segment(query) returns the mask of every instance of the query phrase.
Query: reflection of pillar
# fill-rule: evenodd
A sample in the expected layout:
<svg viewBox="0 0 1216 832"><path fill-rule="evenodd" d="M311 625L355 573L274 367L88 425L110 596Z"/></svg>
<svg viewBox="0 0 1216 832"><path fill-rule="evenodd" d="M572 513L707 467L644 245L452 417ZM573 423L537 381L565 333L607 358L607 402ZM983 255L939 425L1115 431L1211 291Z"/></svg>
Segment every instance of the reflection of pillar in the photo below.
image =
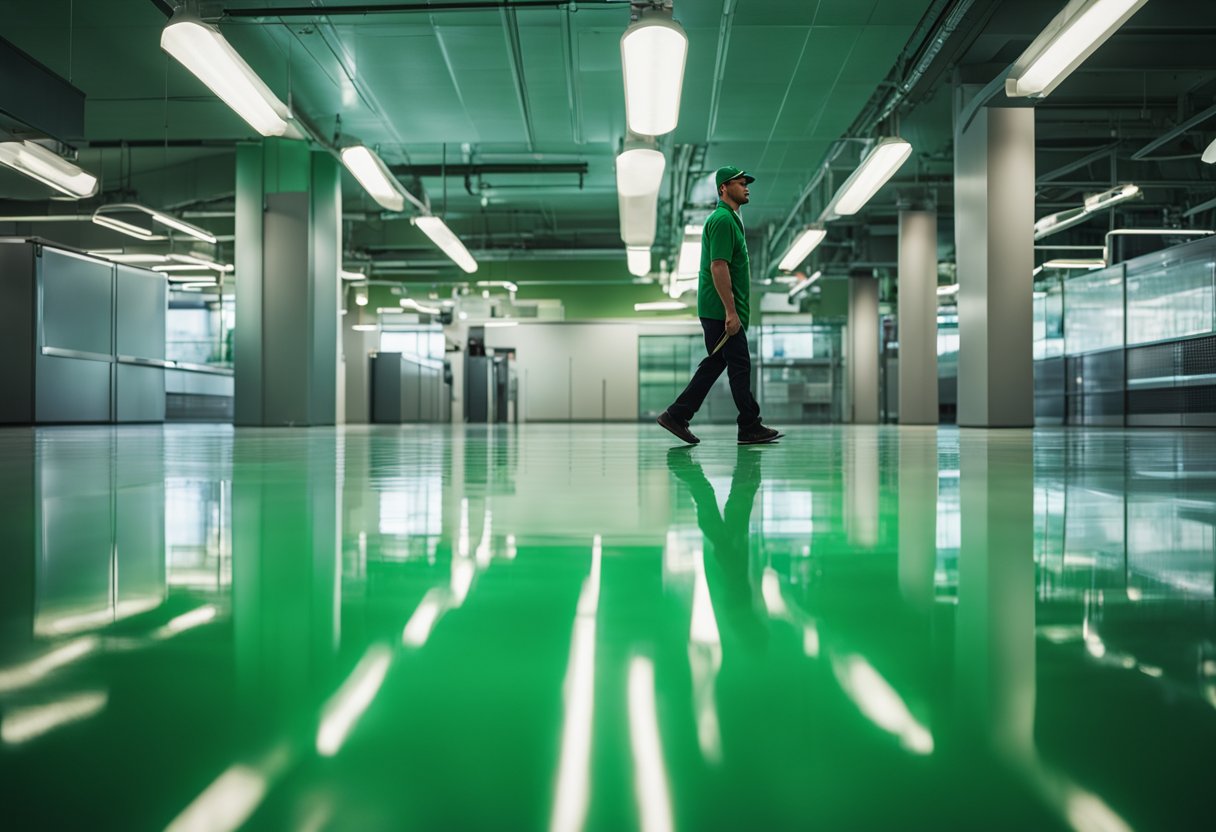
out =
<svg viewBox="0 0 1216 832"><path fill-rule="evenodd" d="M166 493L164 479L164 433L160 426L116 432L114 523L116 571L115 600L120 607L124 602L142 604L166 597L166 527L165 523Z"/></svg>
<svg viewBox="0 0 1216 832"><path fill-rule="evenodd" d="M270 444L256 435L238 435L234 442L233 489L233 602L237 668L241 699L253 706L284 706L300 702L302 694L320 677L338 647L341 579L338 513L341 497L336 473L344 463L342 446L333 434L310 434L306 437L278 437Z"/></svg>
<svg viewBox="0 0 1216 832"><path fill-rule="evenodd" d="M960 286L958 298L960 345L958 383L958 422L960 426L987 427L1021 427L1034 425L1032 310L1033 237L1035 177L1034 110L1027 108L981 108L968 125L956 125L955 182L957 272Z"/></svg>
<svg viewBox="0 0 1216 832"><path fill-rule="evenodd" d="M935 593L937 496L938 492L937 428L904 427L899 433L898 512L899 543L898 552L898 570L900 590L904 599L917 610L926 611L932 608Z"/></svg>
<svg viewBox="0 0 1216 832"><path fill-rule="evenodd" d="M900 424L938 424L937 333L936 321L937 307L937 220L935 211L904 211L899 214L898 295L899 369L898 411Z"/></svg>
<svg viewBox="0 0 1216 832"><path fill-rule="evenodd" d="M860 424L877 424L879 415L879 376L878 283L873 277L856 275L849 278L848 313L848 351L847 362L848 398L852 411L848 421Z"/></svg>
<svg viewBox="0 0 1216 832"><path fill-rule="evenodd" d="M237 147L236 204L237 317L235 359L235 419L237 425L333 425L337 416L339 259L341 246L340 179L336 160L328 153L314 152L301 142L272 139Z"/></svg>
<svg viewBox="0 0 1216 832"><path fill-rule="evenodd" d="M847 515L845 521L849 544L871 547L878 545L880 508L879 443L878 428L858 428L850 435L851 441L845 446L845 494Z"/></svg>
<svg viewBox="0 0 1216 832"><path fill-rule="evenodd" d="M1022 431L994 435L986 431L962 431L960 438L960 489L961 537L959 561L956 661L959 714L974 728L974 735L987 737L1004 752L1032 751L1035 688L1033 455L1031 433Z"/></svg>
<svg viewBox="0 0 1216 832"><path fill-rule="evenodd" d="M38 560L35 545L37 523L35 505L35 440L33 431L7 431L4 437L4 462L0 467L0 539L4 542L4 556L0 558L0 649L20 651L32 637L36 604L35 570Z"/></svg>

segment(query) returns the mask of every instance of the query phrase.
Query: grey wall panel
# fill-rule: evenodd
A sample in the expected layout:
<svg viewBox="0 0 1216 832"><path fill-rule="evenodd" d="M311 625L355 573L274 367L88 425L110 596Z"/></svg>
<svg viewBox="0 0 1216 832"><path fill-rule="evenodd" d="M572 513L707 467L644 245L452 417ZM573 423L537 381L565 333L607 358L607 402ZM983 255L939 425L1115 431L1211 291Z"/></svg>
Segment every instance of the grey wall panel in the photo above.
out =
<svg viewBox="0 0 1216 832"><path fill-rule="evenodd" d="M35 420L39 422L64 423L107 422L111 421L111 387L112 363L39 355L36 360L38 378L35 407Z"/></svg>
<svg viewBox="0 0 1216 832"><path fill-rule="evenodd" d="M337 159L327 153L312 153L310 198L310 247L311 314L308 320L311 327L310 349L309 424L316 425L331 425L335 423L337 410L337 368L340 349L339 336L339 314L341 242L341 177Z"/></svg>
<svg viewBox="0 0 1216 832"><path fill-rule="evenodd" d="M34 348L35 342L34 269L33 246L21 244L0 244L0 353L5 359L0 365L0 386L5 392L0 397L0 424L27 424L33 421Z"/></svg>
<svg viewBox="0 0 1216 832"><path fill-rule="evenodd" d="M117 422L159 422L165 419L165 370L161 368L119 364L116 368L115 391L115 414Z"/></svg>
<svg viewBox="0 0 1216 832"><path fill-rule="evenodd" d="M303 192L267 194L264 233L263 297L275 299L263 307L262 322L263 385L263 425L310 424L310 378L308 356L310 350L309 327L309 195Z"/></svg>
<svg viewBox="0 0 1216 832"><path fill-rule="evenodd" d="M110 355L113 348L113 265L108 263L88 259L44 247L38 261L41 270L43 345L53 347Z"/></svg>
<svg viewBox="0 0 1216 832"><path fill-rule="evenodd" d="M157 273L120 264L116 269L116 308L115 341L117 354L142 358L163 360L165 356L165 331L167 300L167 285L163 276Z"/></svg>

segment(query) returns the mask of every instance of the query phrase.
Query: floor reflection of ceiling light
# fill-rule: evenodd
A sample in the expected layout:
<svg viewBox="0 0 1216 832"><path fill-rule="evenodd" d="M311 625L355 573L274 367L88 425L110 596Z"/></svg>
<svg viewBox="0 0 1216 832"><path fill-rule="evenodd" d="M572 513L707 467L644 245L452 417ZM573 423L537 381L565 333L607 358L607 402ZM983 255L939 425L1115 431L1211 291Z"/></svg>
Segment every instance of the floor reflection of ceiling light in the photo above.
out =
<svg viewBox="0 0 1216 832"><path fill-rule="evenodd" d="M659 728L655 692L654 665L649 658L635 656L630 662L628 676L628 707L631 748L634 767L634 784L639 812L639 826L642 832L670 832L673 828L672 808L667 773L662 754L662 746Z"/></svg>
<svg viewBox="0 0 1216 832"><path fill-rule="evenodd" d="M100 712L107 704L107 694L103 691L91 691L70 696L39 705L15 708L6 711L0 725L0 738L6 746L23 744L63 726L86 719Z"/></svg>
<svg viewBox="0 0 1216 832"><path fill-rule="evenodd" d="M389 650L382 646L373 646L365 654L349 677L325 705L316 741L316 752L322 756L335 756L345 743L356 722L362 717L378 692L387 673L391 658Z"/></svg>
<svg viewBox="0 0 1216 832"><path fill-rule="evenodd" d="M100 642L95 635L76 639L25 663L0 669L0 693L5 693L25 687L38 682L57 669L80 659L94 651Z"/></svg>

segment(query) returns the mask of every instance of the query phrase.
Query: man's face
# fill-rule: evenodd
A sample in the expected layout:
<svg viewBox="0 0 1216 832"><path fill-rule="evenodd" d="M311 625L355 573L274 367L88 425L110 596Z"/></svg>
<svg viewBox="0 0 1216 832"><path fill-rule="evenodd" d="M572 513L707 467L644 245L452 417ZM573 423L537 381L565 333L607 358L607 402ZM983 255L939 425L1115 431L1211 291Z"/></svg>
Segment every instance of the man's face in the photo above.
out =
<svg viewBox="0 0 1216 832"><path fill-rule="evenodd" d="M724 196L729 197L732 201L738 205L743 205L748 203L749 199L749 193L748 186L744 177L739 177L726 181L723 188Z"/></svg>

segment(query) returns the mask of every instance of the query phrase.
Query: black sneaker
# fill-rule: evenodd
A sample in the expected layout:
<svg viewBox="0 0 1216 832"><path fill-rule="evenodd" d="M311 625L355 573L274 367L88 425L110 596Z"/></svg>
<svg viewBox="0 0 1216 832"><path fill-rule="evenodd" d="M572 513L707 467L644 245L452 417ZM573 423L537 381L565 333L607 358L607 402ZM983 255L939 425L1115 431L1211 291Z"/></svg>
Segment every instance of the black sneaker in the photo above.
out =
<svg viewBox="0 0 1216 832"><path fill-rule="evenodd" d="M657 423L663 427L683 441L690 444L699 444L700 440L693 434L689 430L687 425L681 423L673 417L666 410L657 417Z"/></svg>
<svg viewBox="0 0 1216 832"><path fill-rule="evenodd" d="M740 430L738 434L738 444L743 445L758 444L762 444L774 442L783 436L779 431L765 426L759 422L748 428Z"/></svg>

